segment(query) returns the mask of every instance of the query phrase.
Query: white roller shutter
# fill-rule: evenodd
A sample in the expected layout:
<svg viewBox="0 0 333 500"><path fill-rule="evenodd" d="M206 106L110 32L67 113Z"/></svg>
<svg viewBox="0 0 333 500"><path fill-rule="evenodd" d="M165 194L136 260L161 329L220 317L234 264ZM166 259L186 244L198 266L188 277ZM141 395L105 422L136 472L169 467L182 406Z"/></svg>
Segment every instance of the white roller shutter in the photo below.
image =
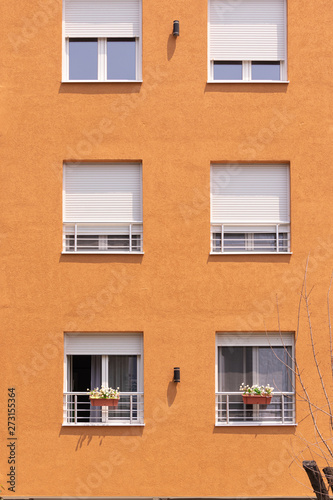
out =
<svg viewBox="0 0 333 500"><path fill-rule="evenodd" d="M286 56L286 9L285 0L244 0L234 5L228 0L210 0L209 11L209 42L210 60L223 61L231 60L238 61L246 60L255 61L274 61L284 60Z"/></svg>
<svg viewBox="0 0 333 500"><path fill-rule="evenodd" d="M65 354L68 355L142 355L143 351L143 339L142 334L130 333L97 334L92 333L88 334L82 334L76 333L74 334L65 334Z"/></svg>
<svg viewBox="0 0 333 500"><path fill-rule="evenodd" d="M294 341L294 335L291 333L255 333L243 333L231 332L229 333L217 333L216 340L217 346L234 346L232 347L241 346L292 346Z"/></svg>
<svg viewBox="0 0 333 500"><path fill-rule="evenodd" d="M290 223L290 208L289 165L275 165L267 164L265 165L212 165L211 170L211 223L242 223L246 224L265 223Z"/></svg>
<svg viewBox="0 0 333 500"><path fill-rule="evenodd" d="M101 222L142 222L142 177L140 164L120 164L68 164L64 166L64 222Z"/></svg>
<svg viewBox="0 0 333 500"><path fill-rule="evenodd" d="M64 27L65 37L139 37L141 33L141 0L64 0Z"/></svg>

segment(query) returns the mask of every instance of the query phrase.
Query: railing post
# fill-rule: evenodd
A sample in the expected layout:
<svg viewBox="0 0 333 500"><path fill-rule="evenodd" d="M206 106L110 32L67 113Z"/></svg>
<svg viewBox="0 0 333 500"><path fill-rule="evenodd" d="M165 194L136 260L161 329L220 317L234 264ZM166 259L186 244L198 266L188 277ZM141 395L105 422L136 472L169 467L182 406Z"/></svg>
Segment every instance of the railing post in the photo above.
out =
<svg viewBox="0 0 333 500"><path fill-rule="evenodd" d="M77 396L75 393L74 398L74 423L77 424Z"/></svg>
<svg viewBox="0 0 333 500"><path fill-rule="evenodd" d="M276 224L276 240L277 254L279 251L279 226L280 225Z"/></svg>
<svg viewBox="0 0 333 500"><path fill-rule="evenodd" d="M229 395L227 395L226 398L226 416L227 424L229 424Z"/></svg>
<svg viewBox="0 0 333 500"><path fill-rule="evenodd" d="M63 421L64 423L68 423L68 418L67 401L67 396L68 395L64 394L63 407Z"/></svg>
<svg viewBox="0 0 333 500"><path fill-rule="evenodd" d="M75 226L74 241L74 250L76 253L77 249L77 225L75 222Z"/></svg>
<svg viewBox="0 0 333 500"><path fill-rule="evenodd" d="M130 224L129 227L129 250L131 253L132 249L132 224Z"/></svg>
<svg viewBox="0 0 333 500"><path fill-rule="evenodd" d="M222 223L221 228L221 251L223 254L224 250L224 226Z"/></svg>
<svg viewBox="0 0 333 500"><path fill-rule="evenodd" d="M282 424L286 423L285 422L285 413L284 409L285 411L284 400L284 396L282 393L281 397L281 401L282 417Z"/></svg>
<svg viewBox="0 0 333 500"><path fill-rule="evenodd" d="M219 402L219 397L216 393L215 395L215 423L217 424L219 420L218 408Z"/></svg>
<svg viewBox="0 0 333 500"><path fill-rule="evenodd" d="M133 406L132 393L130 396L130 424L132 424L132 420Z"/></svg>

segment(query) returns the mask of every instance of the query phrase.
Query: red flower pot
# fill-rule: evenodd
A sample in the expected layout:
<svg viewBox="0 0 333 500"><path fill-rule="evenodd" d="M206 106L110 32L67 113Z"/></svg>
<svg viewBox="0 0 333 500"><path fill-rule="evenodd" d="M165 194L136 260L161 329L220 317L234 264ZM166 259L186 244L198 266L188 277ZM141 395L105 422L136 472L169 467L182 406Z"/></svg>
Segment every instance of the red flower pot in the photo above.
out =
<svg viewBox="0 0 333 500"><path fill-rule="evenodd" d="M246 395L243 394L243 403L246 404L252 405L257 404L270 404L272 397L273 396L264 396L266 395L261 396L255 395L256 396Z"/></svg>
<svg viewBox="0 0 333 500"><path fill-rule="evenodd" d="M92 406L102 406L117 407L118 405L119 399L115 398L90 398L90 402Z"/></svg>

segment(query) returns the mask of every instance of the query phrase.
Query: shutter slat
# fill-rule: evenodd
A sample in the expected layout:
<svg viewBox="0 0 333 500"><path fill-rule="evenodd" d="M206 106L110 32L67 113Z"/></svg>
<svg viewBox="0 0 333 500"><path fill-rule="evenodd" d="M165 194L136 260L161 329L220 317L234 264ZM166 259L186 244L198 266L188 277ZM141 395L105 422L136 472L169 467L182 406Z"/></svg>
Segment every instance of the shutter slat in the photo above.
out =
<svg viewBox="0 0 333 500"><path fill-rule="evenodd" d="M70 165L64 165L64 222L136 222L142 222L142 177L140 164L109 164L105 165L95 164L84 165L80 164Z"/></svg>
<svg viewBox="0 0 333 500"><path fill-rule="evenodd" d="M209 15L209 34L210 60L221 61L240 61L244 60L255 61L274 61L285 60L286 46L285 0L244 0L235 6L230 5L230 0L211 0Z"/></svg>
<svg viewBox="0 0 333 500"><path fill-rule="evenodd" d="M89 334L80 334L65 334L65 354L68 355L142 355L143 347L143 341L142 334L136 333Z"/></svg>
<svg viewBox="0 0 333 500"><path fill-rule="evenodd" d="M65 37L140 37L141 31L141 4L140 0L65 0L64 14L65 28Z"/></svg>
<svg viewBox="0 0 333 500"><path fill-rule="evenodd" d="M232 170L229 165L211 165L211 212L212 223L269 223L273 224L290 222L289 165L268 165L238 165L236 169Z"/></svg>

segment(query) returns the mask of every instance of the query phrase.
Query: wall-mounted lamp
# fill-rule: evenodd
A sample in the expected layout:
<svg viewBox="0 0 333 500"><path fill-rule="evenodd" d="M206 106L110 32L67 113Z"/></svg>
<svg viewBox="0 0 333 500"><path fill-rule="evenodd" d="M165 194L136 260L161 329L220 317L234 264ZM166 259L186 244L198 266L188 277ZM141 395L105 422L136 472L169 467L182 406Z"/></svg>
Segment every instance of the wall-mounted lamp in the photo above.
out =
<svg viewBox="0 0 333 500"><path fill-rule="evenodd" d="M180 369L179 367L175 367L174 370L174 377L173 381L176 383L179 383L180 381Z"/></svg>
<svg viewBox="0 0 333 500"><path fill-rule="evenodd" d="M179 36L179 22L180 21L177 20L173 21L173 33L172 33L175 37Z"/></svg>

